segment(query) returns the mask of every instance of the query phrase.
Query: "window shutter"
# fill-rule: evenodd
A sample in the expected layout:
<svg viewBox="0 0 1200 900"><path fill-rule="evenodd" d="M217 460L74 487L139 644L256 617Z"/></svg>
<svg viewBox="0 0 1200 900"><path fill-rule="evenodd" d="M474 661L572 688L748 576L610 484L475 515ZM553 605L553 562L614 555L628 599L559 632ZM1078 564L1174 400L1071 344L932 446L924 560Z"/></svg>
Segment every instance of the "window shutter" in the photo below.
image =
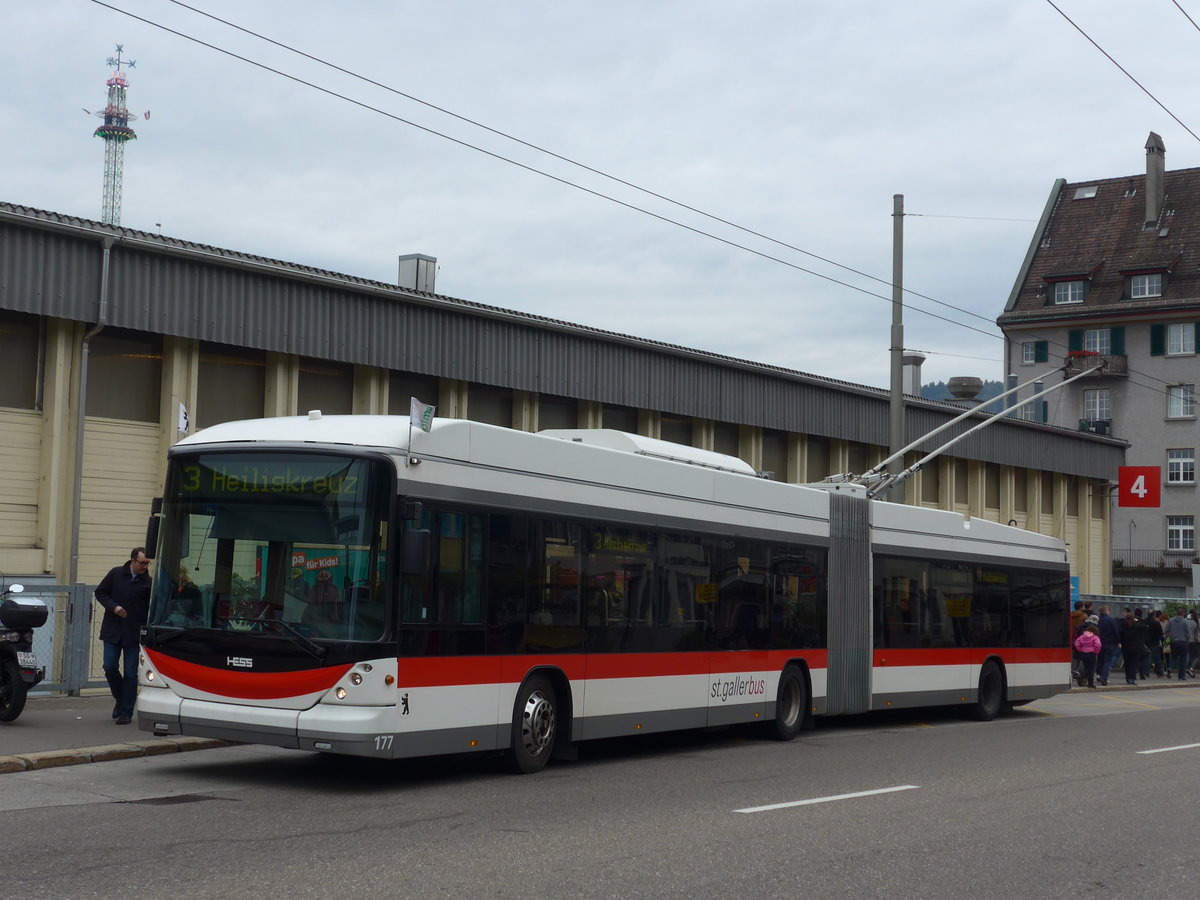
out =
<svg viewBox="0 0 1200 900"><path fill-rule="evenodd" d="M1166 324L1152 324L1150 327L1150 354L1153 356L1160 356L1165 355L1166 349Z"/></svg>
<svg viewBox="0 0 1200 900"><path fill-rule="evenodd" d="M1079 329L1072 329L1068 331L1068 351L1081 351L1083 348L1083 331Z"/></svg>
<svg viewBox="0 0 1200 900"><path fill-rule="evenodd" d="M1110 347L1112 355L1125 355L1125 329L1123 325L1110 328Z"/></svg>
<svg viewBox="0 0 1200 900"><path fill-rule="evenodd" d="M1048 341L1034 341L1034 363L1044 363L1048 362ZM1198 328L1200 328L1200 322L1197 322Z"/></svg>

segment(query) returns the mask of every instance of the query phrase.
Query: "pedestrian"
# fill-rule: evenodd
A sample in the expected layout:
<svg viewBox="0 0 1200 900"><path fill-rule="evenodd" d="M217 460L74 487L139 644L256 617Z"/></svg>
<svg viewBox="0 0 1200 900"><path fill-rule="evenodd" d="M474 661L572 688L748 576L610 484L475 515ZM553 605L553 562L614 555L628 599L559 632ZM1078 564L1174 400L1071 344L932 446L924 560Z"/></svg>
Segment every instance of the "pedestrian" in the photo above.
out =
<svg viewBox="0 0 1200 900"><path fill-rule="evenodd" d="M1163 642L1164 634L1158 613L1151 612L1146 615L1144 620L1147 627L1147 641L1148 653L1143 668L1143 676L1148 679L1151 666L1156 677L1163 678Z"/></svg>
<svg viewBox="0 0 1200 900"><path fill-rule="evenodd" d="M1102 646L1099 636L1097 626L1089 623L1084 628L1080 636L1075 639L1073 646L1080 656L1083 672L1076 682L1082 687L1085 683L1090 688L1096 688L1095 674L1097 662Z"/></svg>
<svg viewBox="0 0 1200 900"><path fill-rule="evenodd" d="M1188 646L1188 676L1195 679L1195 670L1197 662L1200 657L1200 618L1198 618L1196 609L1191 609L1188 614L1188 617L1196 627L1193 631Z"/></svg>
<svg viewBox="0 0 1200 900"><path fill-rule="evenodd" d="M1171 665L1177 669L1179 680L1186 680L1189 660L1189 644L1196 633L1196 622L1186 617L1183 607L1177 607L1175 616L1170 619L1166 627L1167 637L1170 642Z"/></svg>
<svg viewBox="0 0 1200 900"><path fill-rule="evenodd" d="M137 670L140 629L146 623L151 592L151 578L148 573L149 561L142 546L132 549L129 561L110 570L95 590L95 598L105 609L98 638L103 642L103 670L115 702L112 715L118 725L131 724L137 692Z"/></svg>
<svg viewBox="0 0 1200 900"><path fill-rule="evenodd" d="M1147 617L1143 609L1139 608L1134 611L1135 619L1146 627L1146 650L1141 658L1138 669L1138 674L1141 680L1148 680L1150 674L1151 664L1151 654L1150 649L1152 616Z"/></svg>
<svg viewBox="0 0 1200 900"><path fill-rule="evenodd" d="M1084 611L1084 602L1080 600L1075 602L1069 616L1069 632L1072 642L1080 635L1086 623L1088 616ZM1072 654L1072 674L1078 682L1082 664L1078 652L1073 649Z"/></svg>
<svg viewBox="0 0 1200 900"><path fill-rule="evenodd" d="M1119 630L1121 650L1124 658L1125 679L1127 685L1136 685L1137 676L1141 669L1142 659L1147 652L1146 643L1146 625L1136 617L1134 611L1126 609L1124 616L1124 621Z"/></svg>
<svg viewBox="0 0 1200 900"><path fill-rule="evenodd" d="M1107 686L1110 672L1120 652L1120 636L1118 623L1110 616L1108 605L1103 605L1099 607L1098 622L1098 631L1102 644L1102 648L1098 662L1097 679L1101 685Z"/></svg>

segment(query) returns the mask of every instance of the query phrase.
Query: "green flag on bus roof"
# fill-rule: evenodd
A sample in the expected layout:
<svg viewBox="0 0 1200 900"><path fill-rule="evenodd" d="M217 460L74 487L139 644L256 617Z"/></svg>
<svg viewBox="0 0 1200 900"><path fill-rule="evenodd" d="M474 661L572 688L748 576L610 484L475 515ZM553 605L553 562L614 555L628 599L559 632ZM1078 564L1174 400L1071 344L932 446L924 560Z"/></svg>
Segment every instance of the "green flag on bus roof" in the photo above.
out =
<svg viewBox="0 0 1200 900"><path fill-rule="evenodd" d="M423 431L427 433L431 431L432 421L437 407L425 404L414 397L410 397L410 420L415 424Z"/></svg>

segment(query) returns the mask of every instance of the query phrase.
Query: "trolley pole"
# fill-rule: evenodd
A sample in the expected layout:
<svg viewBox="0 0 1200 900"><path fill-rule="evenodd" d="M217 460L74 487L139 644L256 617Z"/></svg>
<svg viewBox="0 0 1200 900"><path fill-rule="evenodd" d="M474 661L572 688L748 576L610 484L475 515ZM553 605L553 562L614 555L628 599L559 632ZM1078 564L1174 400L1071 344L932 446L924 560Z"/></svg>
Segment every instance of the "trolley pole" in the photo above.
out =
<svg viewBox="0 0 1200 900"><path fill-rule="evenodd" d="M889 453L894 456L905 446L905 407L903 387L903 354L904 350L903 325L903 194L894 194L893 231L892 320L890 339L890 372ZM903 456L893 460L888 466L889 474L895 476L903 470Z"/></svg>

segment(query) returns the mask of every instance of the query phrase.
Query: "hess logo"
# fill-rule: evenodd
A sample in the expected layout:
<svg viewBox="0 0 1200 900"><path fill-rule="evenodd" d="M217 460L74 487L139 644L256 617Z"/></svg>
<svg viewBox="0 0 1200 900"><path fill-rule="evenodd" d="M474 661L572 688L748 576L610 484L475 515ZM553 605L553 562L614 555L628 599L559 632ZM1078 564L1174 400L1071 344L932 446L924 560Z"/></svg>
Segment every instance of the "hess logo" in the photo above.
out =
<svg viewBox="0 0 1200 900"><path fill-rule="evenodd" d="M245 657L234 657L232 656L227 658L227 665L231 667L248 668L253 668L253 659Z"/></svg>

